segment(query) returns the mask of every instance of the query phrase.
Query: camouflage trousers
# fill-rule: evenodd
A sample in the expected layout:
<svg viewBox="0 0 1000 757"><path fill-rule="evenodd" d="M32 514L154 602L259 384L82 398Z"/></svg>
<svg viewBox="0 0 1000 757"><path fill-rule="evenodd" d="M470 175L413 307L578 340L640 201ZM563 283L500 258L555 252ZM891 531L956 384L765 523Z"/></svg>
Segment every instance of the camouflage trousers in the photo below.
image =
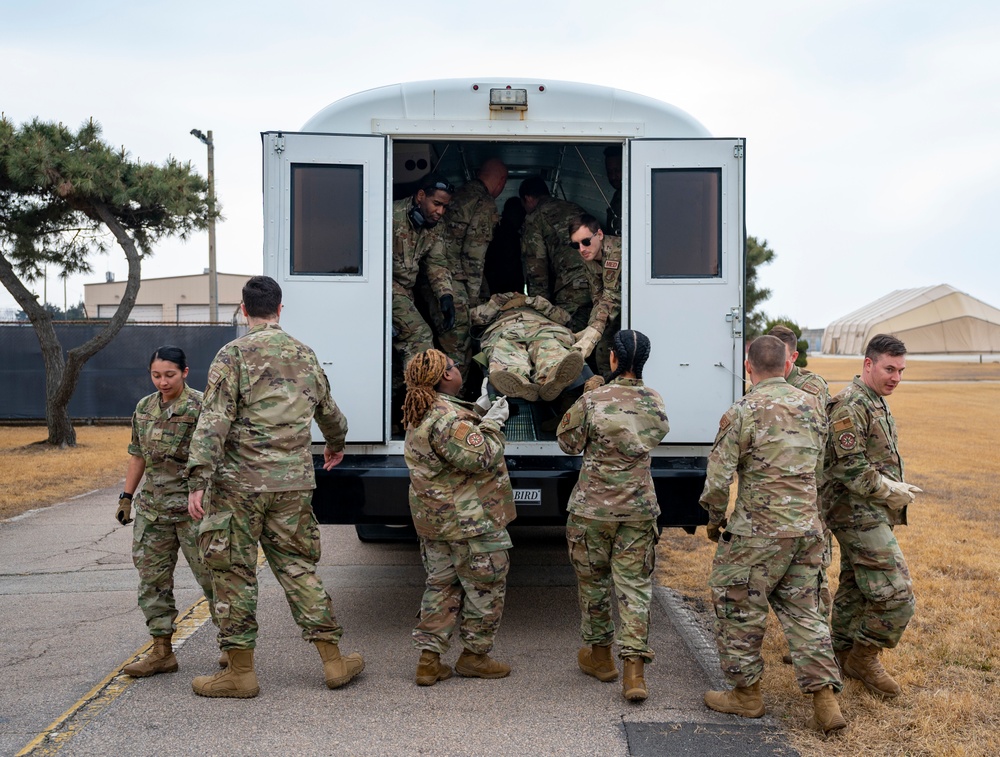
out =
<svg viewBox="0 0 1000 757"><path fill-rule="evenodd" d="M617 317L608 323L599 342L595 346L592 356L594 365L598 373L607 376L611 373L610 362L610 355L613 350L613 337L621 328L620 318Z"/></svg>
<svg viewBox="0 0 1000 757"><path fill-rule="evenodd" d="M487 357L489 372L503 370L521 375L531 383L542 385L546 383L564 357L570 352L575 340L569 329L555 324L539 326L535 323L514 321L486 335L481 345Z"/></svg>
<svg viewBox="0 0 1000 757"><path fill-rule="evenodd" d="M566 530L569 556L577 577L579 606L581 611L581 637L585 645L609 645L614 640L618 642L620 658L639 657L650 663L655 654L648 645L650 604L652 597L652 575L655 564L655 545L658 535L655 520L620 522L596 520L569 514ZM611 605L613 588L616 594L620 624L616 634Z"/></svg>
<svg viewBox="0 0 1000 757"><path fill-rule="evenodd" d="M418 310L413 299L412 293L403 294L394 287L392 294L392 325L396 335L393 338L393 346L401 355L403 369L413 356L425 350L433 348L433 334L430 327Z"/></svg>
<svg viewBox="0 0 1000 757"><path fill-rule="evenodd" d="M829 628L825 617L820 613L818 598L824 543L820 537L777 538L740 536L724 533L718 544L709 580L716 617L715 632L722 670L731 684L738 687L749 687L761 678L763 671L761 647L765 632L769 605L774 611L787 639L798 685L804 693L813 693L829 685L838 693L842 687L842 680L834 657Z"/></svg>
<svg viewBox="0 0 1000 757"><path fill-rule="evenodd" d="M831 629L834 647L839 650L852 648L855 639L881 648L892 648L897 645L916 608L910 573L891 527L885 523L863 530L850 529L833 531L841 550L840 583L834 599Z"/></svg>
<svg viewBox="0 0 1000 757"><path fill-rule="evenodd" d="M590 295L589 286L583 278L583 287L566 286L555 293L549 298L551 302L563 308L571 315L571 319L567 326L574 333L584 330L588 325L593 304Z"/></svg>
<svg viewBox="0 0 1000 757"><path fill-rule="evenodd" d="M178 551L183 552L195 578L211 605L213 597L213 590L210 572L204 564L196 544L197 525L190 519L175 521L166 521L149 517L142 511L135 513L133 532L132 559L139 573L138 604L145 617L148 631L154 637L171 635L175 630L175 622L178 614L174 597L174 574L178 559Z"/></svg>
<svg viewBox="0 0 1000 757"><path fill-rule="evenodd" d="M311 506L312 490L261 492L215 490L209 511L202 520L198 530L198 545L212 574L219 644L222 649L251 649L255 647L258 629L256 614L258 591L257 571L258 543L285 594L295 622L302 630L302 637L308 641L320 640L338 644L343 632L335 617L331 600L316 573L316 565L321 553L320 534Z"/></svg>
<svg viewBox="0 0 1000 757"><path fill-rule="evenodd" d="M464 381L467 377L472 357L472 343L470 309L478 304L478 292L474 295L467 290L468 281L455 279L453 283L453 299L455 311L455 324L451 330L445 331L439 303L428 284L424 281L421 291L427 301L434 333L438 335L437 340L440 349L445 353L459 366Z"/></svg>
<svg viewBox="0 0 1000 757"><path fill-rule="evenodd" d="M508 550L476 551L481 547L474 541L440 541L420 537L421 557L427 576L420 609L419 621L412 633L414 647L444 654L448 650L451 636L458 626L460 640L464 648L475 654L485 654L492 650L495 636L502 618L510 560Z"/></svg>

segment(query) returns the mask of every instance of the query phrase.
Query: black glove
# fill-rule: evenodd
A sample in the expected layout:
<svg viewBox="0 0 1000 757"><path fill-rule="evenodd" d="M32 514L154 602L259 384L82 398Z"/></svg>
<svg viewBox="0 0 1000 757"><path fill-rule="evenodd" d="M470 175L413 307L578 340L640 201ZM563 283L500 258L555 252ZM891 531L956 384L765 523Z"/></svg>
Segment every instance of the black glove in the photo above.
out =
<svg viewBox="0 0 1000 757"><path fill-rule="evenodd" d="M443 319L443 331L449 331L454 328L456 316L453 297L452 295L443 295L440 299L440 308Z"/></svg>

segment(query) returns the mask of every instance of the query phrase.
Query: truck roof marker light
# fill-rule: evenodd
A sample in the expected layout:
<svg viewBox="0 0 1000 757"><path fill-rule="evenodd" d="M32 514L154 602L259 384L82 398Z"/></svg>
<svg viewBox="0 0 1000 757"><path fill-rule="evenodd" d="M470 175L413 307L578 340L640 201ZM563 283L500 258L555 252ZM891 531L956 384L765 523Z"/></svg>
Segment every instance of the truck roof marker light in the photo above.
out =
<svg viewBox="0 0 1000 757"><path fill-rule="evenodd" d="M493 88L490 89L490 109L502 111L523 111L527 110L527 90L523 88L513 88L508 85L505 89Z"/></svg>

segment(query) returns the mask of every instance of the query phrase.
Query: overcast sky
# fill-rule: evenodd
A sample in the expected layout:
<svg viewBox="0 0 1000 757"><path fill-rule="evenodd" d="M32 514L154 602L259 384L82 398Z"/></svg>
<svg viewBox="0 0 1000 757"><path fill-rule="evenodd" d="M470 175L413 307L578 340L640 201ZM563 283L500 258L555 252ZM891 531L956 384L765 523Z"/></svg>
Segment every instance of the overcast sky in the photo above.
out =
<svg viewBox="0 0 1000 757"><path fill-rule="evenodd" d="M248 2L4 0L0 28L0 110L17 125L34 117L77 126L92 117L102 124L106 140L145 161L160 162L171 155L206 172L206 148L188 132L213 129L216 146L216 186L226 220L218 228L218 267L221 272L254 274L262 269L261 130L298 130L309 117L336 99L364 89L403 81L456 77L561 79L613 86L661 99L689 112L717 136L747 138L747 230L775 249L776 262L761 271L761 282L774 291L764 311L793 318L803 327L821 327L895 289L947 283L1000 307L1000 248L995 221L1000 207L1000 3L971 1L711 2L646 1L550 3L516 0L487 4L463 2ZM207 233L183 242L165 241L142 267L145 278L200 273L207 264ZM126 278L125 256L118 250L93 262L94 274L68 281L69 305L81 300L84 282L103 281L106 270ZM63 307L63 286L51 276L48 300ZM0 309L16 303L0 288Z"/></svg>

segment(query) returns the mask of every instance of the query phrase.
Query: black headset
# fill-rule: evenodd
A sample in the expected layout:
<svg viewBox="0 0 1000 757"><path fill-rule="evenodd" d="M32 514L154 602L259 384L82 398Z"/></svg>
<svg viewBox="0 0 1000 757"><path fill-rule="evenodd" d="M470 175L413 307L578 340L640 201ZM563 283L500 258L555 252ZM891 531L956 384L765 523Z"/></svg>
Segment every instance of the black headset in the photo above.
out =
<svg viewBox="0 0 1000 757"><path fill-rule="evenodd" d="M411 206L408 212L408 218L415 227L420 228L425 228L427 225L427 221L421 212L418 205L414 202L411 202Z"/></svg>

